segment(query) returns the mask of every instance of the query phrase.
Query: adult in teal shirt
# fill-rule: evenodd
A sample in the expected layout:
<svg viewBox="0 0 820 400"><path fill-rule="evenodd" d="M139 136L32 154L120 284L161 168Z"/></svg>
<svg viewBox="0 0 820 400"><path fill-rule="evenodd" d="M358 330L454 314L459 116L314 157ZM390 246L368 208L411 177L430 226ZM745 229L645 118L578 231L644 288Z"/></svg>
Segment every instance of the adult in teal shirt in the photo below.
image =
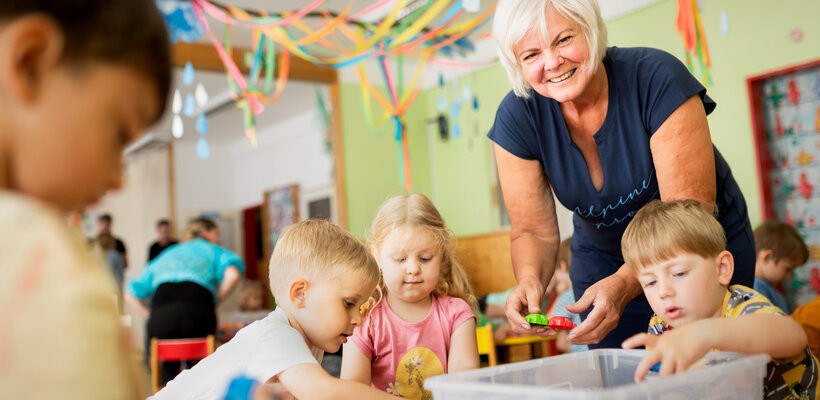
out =
<svg viewBox="0 0 820 400"><path fill-rule="evenodd" d="M727 163L712 143L706 115L714 110L716 104L681 62L668 53L656 49L607 47L605 26L595 0L508 0L498 3L494 18L493 34L498 43L499 55L514 90L502 100L488 136L493 141L501 186L511 222L511 251L517 286L507 300L505 312L514 329L527 334L548 334L547 329L530 327L521 315L537 312L547 283L555 270L557 248L560 242L553 193L562 205L573 212L572 267L570 275L577 303L566 308L581 315L583 322L568 335L568 342L599 347L620 347L623 340L643 330L652 314L635 276L624 264L619 245L624 230L636 211L653 199L698 199L707 211L715 212L724 230L736 264L732 284L753 284L755 259L754 242L744 199Z"/></svg>
<svg viewBox="0 0 820 400"><path fill-rule="evenodd" d="M211 219L197 218L189 223L185 236L186 241L168 248L146 266L141 275L128 283L126 301L137 309L148 319L147 330L148 337L166 339L204 337L215 333L217 328L216 305L233 291L246 267L237 254L216 244L219 240L219 228ZM172 379L179 371L179 363L163 363L162 383ZM150 311L143 303L150 301Z"/></svg>

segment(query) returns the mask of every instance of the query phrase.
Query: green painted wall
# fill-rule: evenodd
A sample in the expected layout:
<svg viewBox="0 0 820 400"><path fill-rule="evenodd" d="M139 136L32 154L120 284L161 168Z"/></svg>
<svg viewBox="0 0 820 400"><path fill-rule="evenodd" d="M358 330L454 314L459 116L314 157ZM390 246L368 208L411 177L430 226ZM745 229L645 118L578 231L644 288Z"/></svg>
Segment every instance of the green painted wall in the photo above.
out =
<svg viewBox="0 0 820 400"><path fill-rule="evenodd" d="M718 107L709 118L713 141L728 161L748 202L752 224L757 225L762 219L746 83L748 77L820 57L820 0L786 0L775 2L759 0L703 0L701 11L712 59L712 85L708 87L709 94L717 101ZM419 97L408 115L416 190L431 196L456 235L488 232L498 228L497 207L494 201L494 168L490 145L485 135L492 123L496 107L509 88L506 75L498 64L460 78L461 87L467 84L480 98L480 109L474 113L465 102L459 118L463 137L446 141L429 138L436 130L424 120L437 115L436 98L443 91L450 100L461 90L432 88ZM349 226L352 232L361 236L378 206L390 193L404 192L397 178L396 150L390 132L374 138L364 124L359 85L342 85L343 119ZM608 22L609 44L623 47L645 46L663 49L683 59L684 55L682 41L675 28L676 0L666 0ZM728 35L721 34L719 22L722 9L727 12L730 27ZM794 28L803 29L803 39L795 44L789 37Z"/></svg>
<svg viewBox="0 0 820 400"><path fill-rule="evenodd" d="M449 118L451 105L461 96L466 87L479 98L478 110L474 109L471 100L462 100L461 110L456 122L461 127L461 137L452 137L445 141L438 139L433 141L430 151L431 163L435 168L435 176L432 180L433 184L434 201L451 229L457 235L468 235L492 231L498 228L498 205L495 201L496 182L494 161L491 144L486 134L492 125L497 107L503 97L509 90L506 77L498 66L469 73L459 78L456 83L450 82L446 87L428 90L426 94L427 114L432 116L438 114L437 100L441 95L448 100L448 107L445 113Z"/></svg>
<svg viewBox="0 0 820 400"><path fill-rule="evenodd" d="M712 85L707 88L709 94L719 105L708 118L713 141L727 160L747 200L752 225L756 226L762 219L757 170L746 82L747 78L774 70L820 58L820 1L812 0L765 1L761 0L703 0L701 13L712 60ZM664 1L607 23L611 45L656 47L668 51L681 59L685 58L682 41L675 29L676 1ZM720 14L725 9L730 24L728 35L723 35L720 30ZM795 44L790 38L790 32L796 28L803 29L803 39Z"/></svg>
<svg viewBox="0 0 820 400"><path fill-rule="evenodd" d="M391 195L405 193L404 185L400 181L399 150L393 134L393 126L390 121L379 128L376 132L372 132L366 122L360 85L344 84L340 86L341 102L344 167L346 183L348 222L348 229L354 234L363 238L379 205ZM423 100L414 103L407 111L407 126L410 156L413 176L414 190L430 195L430 172L428 159L427 126L425 122L425 104ZM383 109L373 100L373 108L374 118L380 118Z"/></svg>

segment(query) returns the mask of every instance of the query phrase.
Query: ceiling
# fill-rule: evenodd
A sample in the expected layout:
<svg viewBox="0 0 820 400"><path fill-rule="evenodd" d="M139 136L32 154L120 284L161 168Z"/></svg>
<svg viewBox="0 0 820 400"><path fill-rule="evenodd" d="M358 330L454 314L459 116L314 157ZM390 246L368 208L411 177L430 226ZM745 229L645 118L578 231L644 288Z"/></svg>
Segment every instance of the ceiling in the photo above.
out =
<svg viewBox="0 0 820 400"><path fill-rule="evenodd" d="M212 101L204 108L211 109L220 104L226 104L217 111L209 114L208 118L209 126L208 140L213 144L231 142L244 137L243 133L244 129L242 111L226 101L227 88L226 77L224 73L196 71L195 82L203 84ZM279 102L266 108L264 113L257 117L258 132L266 125L274 124L290 116L316 109L315 83L289 80ZM273 1L267 0L224 0L220 3L250 9L261 9L269 11L293 11L305 6L308 1L284 0ZM614 18L663 0L597 0L605 19ZM327 0L317 8L339 12L352 3L351 14L363 10L375 2L371 1L339 0ZM171 140L171 120L172 114L169 110L163 120L150 130L161 139ZM251 33L246 29L235 29L231 32L233 44L249 47ZM196 132L193 118L183 117L185 134L179 141L195 141L199 136ZM175 81L182 95L193 92L195 85L184 87L181 83L181 71L176 71ZM212 31L220 40L224 35L224 25L209 18ZM389 12L391 3L369 14L371 18L376 18ZM481 10L486 10L493 2L485 0L480 0ZM492 47L479 45L479 49ZM200 41L208 41L204 36ZM461 18L472 18L468 15Z"/></svg>

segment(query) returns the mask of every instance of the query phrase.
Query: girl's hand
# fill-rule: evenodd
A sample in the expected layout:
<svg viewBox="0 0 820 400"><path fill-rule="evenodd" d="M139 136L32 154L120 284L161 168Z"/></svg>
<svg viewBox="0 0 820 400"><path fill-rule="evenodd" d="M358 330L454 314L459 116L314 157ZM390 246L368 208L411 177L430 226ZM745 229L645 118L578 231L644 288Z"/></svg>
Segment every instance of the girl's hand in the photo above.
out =
<svg viewBox="0 0 820 400"><path fill-rule="evenodd" d="M593 305L593 309L582 323L570 332L567 338L568 342L574 344L592 344L599 343L610 332L616 327L626 305L637 295L635 288L640 292L640 287L637 281L631 282L625 277L617 273L599 281L588 288L576 303L567 306L567 311L579 314Z"/></svg>
<svg viewBox="0 0 820 400"><path fill-rule="evenodd" d="M660 362L659 376L666 376L685 371L708 352L711 347L708 340L711 331L707 320L700 320L679 328L665 332L662 336L656 336L643 333L635 335L623 342L622 347L627 348L646 346L651 348L648 353L638 364L634 377L636 382L641 382L646 376L652 366Z"/></svg>
<svg viewBox="0 0 820 400"><path fill-rule="evenodd" d="M513 331L520 334L529 335L549 336L555 334L555 330L549 328L544 326L532 326L524 319L524 315L535 313L542 313L540 305L544 295L545 289L540 280L533 278L528 278L520 281L516 287L506 300L505 313Z"/></svg>

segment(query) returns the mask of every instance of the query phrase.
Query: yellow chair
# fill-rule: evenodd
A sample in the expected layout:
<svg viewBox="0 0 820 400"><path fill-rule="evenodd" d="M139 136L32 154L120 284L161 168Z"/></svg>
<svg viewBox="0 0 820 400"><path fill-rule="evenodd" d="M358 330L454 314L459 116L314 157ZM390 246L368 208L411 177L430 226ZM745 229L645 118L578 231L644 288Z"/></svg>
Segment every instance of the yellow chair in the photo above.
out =
<svg viewBox="0 0 820 400"><path fill-rule="evenodd" d="M160 362L169 361L195 360L202 359L214 352L215 346L214 335L210 335L204 338L176 339L165 339L151 338L150 360L151 368L151 381L153 394L161 388L159 382L160 373L159 368Z"/></svg>
<svg viewBox="0 0 820 400"><path fill-rule="evenodd" d="M493 366L497 365L497 357L492 326L490 322L484 325L476 328L476 335L478 351L478 355L488 355L489 366Z"/></svg>

